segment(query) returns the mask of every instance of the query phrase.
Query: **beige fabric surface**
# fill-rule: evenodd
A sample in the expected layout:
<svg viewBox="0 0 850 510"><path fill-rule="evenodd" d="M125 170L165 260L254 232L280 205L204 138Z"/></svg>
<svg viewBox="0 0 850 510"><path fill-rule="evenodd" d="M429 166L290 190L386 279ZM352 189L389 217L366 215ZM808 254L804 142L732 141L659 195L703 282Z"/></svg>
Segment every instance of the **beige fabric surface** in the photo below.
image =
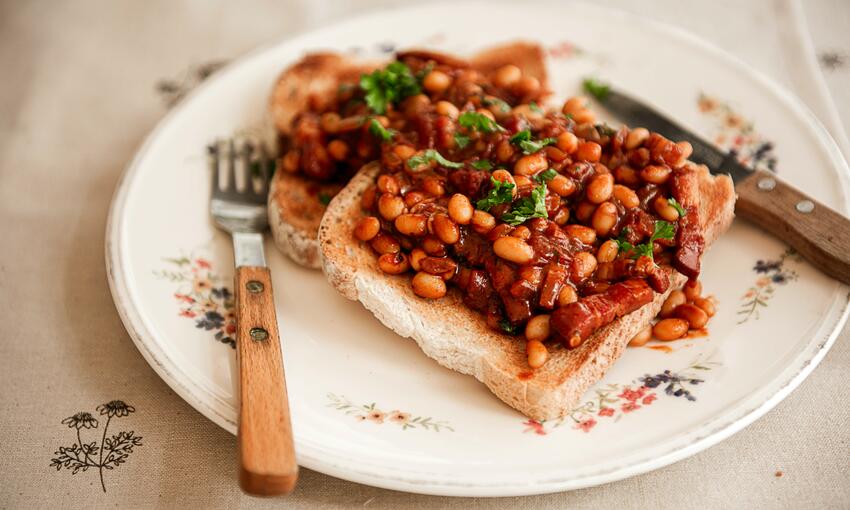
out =
<svg viewBox="0 0 850 510"><path fill-rule="evenodd" d="M264 42L392 2L376 0L367 2L259 1L237 3L161 0L140 2L0 2L0 329L3 341L0 356L0 508L261 508L600 508L850 508L850 387L850 332L846 328L817 370L777 408L740 433L710 449L664 469L605 486L554 495L493 500L430 497L376 489L305 470L295 494L286 500L260 500L241 495L235 484L235 439L188 406L148 367L122 327L108 291L103 254L104 230L111 194L127 161L183 85L190 86L202 64L233 58ZM784 1L681 3L675 0L645 0L639 8L646 15L679 24L711 40L790 87L789 74L800 68L783 57L782 46L791 42L774 19L788 12ZM91 412L103 425L106 419L95 407L113 400L126 401L136 412L112 419L111 431L133 431L142 441L120 467L104 473L105 493L95 472L56 471L49 463L58 447L75 442L75 429L59 422L79 411ZM834 30L826 35L813 29L815 47L844 59L844 64L826 65L829 84L845 102L850 86L848 24L850 4L840 1L806 2L807 17ZM831 106L821 98L803 97L815 112ZM850 105L842 102L838 108L846 125ZM638 5L623 1L602 2L636 10ZM173 86L156 88L165 79Z"/></svg>

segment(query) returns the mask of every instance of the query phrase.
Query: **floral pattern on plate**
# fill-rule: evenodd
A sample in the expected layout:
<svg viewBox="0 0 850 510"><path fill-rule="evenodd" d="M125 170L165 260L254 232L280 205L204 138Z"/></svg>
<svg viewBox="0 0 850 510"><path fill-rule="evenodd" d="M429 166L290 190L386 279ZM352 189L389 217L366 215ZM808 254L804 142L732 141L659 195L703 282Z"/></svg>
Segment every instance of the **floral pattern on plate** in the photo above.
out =
<svg viewBox="0 0 850 510"><path fill-rule="evenodd" d="M385 412L378 408L375 403L357 405L353 403L346 397L327 393L328 402L327 406L343 412L347 415L353 416L357 421L369 421L379 425L390 423L400 426L402 430L418 428L438 432L446 430L454 432L454 428L446 421L435 421L431 417L413 416L409 413L396 410Z"/></svg>
<svg viewBox="0 0 850 510"><path fill-rule="evenodd" d="M741 163L751 168L776 171L777 158L773 153L774 143L767 140L756 130L753 122L745 118L727 103L701 92L698 97L697 105L700 112L710 117L716 121L716 131L712 142L736 155Z"/></svg>
<svg viewBox="0 0 850 510"><path fill-rule="evenodd" d="M618 422L624 415L651 406L661 395L683 399L695 403L696 397L691 391L690 387L703 383L703 379L697 377L697 371L708 371L720 365L716 362L696 360L684 369L676 372L665 370L654 375L646 374L627 384L612 383L593 389L594 396L576 408L568 415L556 420L539 420L529 419L522 424L526 426L523 432L546 436L551 430L571 423L573 429L589 432L604 419Z"/></svg>
<svg viewBox="0 0 850 510"><path fill-rule="evenodd" d="M154 271L155 277L180 284L173 295L179 307L179 315L194 320L196 328L214 332L214 339L235 349L236 320L233 293L222 283L226 280L213 271L212 263L207 258L191 255L174 258L164 258L163 260L170 264L170 268Z"/></svg>
<svg viewBox="0 0 850 510"><path fill-rule="evenodd" d="M785 265L789 262L801 262L801 257L793 249L787 248L777 259L767 260L758 260L752 268L754 272L760 276L742 297L740 307L737 313L739 317L738 324L746 323L751 319L756 320L760 318L760 309L767 307L777 288L798 279L798 273Z"/></svg>

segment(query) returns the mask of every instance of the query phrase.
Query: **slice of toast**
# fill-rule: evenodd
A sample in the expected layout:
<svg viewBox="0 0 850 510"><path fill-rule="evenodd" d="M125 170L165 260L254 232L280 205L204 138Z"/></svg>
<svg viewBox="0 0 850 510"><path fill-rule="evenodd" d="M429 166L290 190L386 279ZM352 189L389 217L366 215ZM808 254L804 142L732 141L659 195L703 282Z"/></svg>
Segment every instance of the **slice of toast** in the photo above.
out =
<svg viewBox="0 0 850 510"><path fill-rule="evenodd" d="M297 174L277 172L271 183L268 201L269 223L277 248L298 264L312 268L320 268L319 247L317 236L319 226L325 207L320 198L333 196L342 186L338 184L320 183ZM269 112L276 131L284 135L289 133L294 116L310 104L332 96L342 82L356 81L361 74L371 72L385 62L372 62L333 53L317 53L308 55L282 73L273 89L269 105ZM525 75L537 78L545 89L547 81L544 51L536 43L514 42L501 46L487 49L474 56L468 62L449 55L412 50L406 53L426 53L437 59L449 60L459 65L467 65L488 74L507 64L518 65Z"/></svg>
<svg viewBox="0 0 850 510"><path fill-rule="evenodd" d="M484 316L466 307L458 289L453 287L443 299L424 300L413 293L408 275L392 276L378 270L375 256L367 244L358 242L352 235L352 228L363 215L360 206L360 194L374 182L380 165L371 163L364 166L350 182L329 204L319 229L323 270L331 283L348 299L359 301L383 323L403 337L412 337L427 355L446 367L474 377L485 384L500 399L529 417L539 420L560 417L572 410L589 387L600 379L622 354L628 342L656 316L670 291L683 285L687 278L670 268L671 284L667 293L656 295L653 301L599 330L575 350L555 349L543 367L533 371L528 367L524 341L495 331L487 327ZM726 176L713 177L703 166L699 171L700 217L707 246L728 228L734 216L735 193L731 179Z"/></svg>

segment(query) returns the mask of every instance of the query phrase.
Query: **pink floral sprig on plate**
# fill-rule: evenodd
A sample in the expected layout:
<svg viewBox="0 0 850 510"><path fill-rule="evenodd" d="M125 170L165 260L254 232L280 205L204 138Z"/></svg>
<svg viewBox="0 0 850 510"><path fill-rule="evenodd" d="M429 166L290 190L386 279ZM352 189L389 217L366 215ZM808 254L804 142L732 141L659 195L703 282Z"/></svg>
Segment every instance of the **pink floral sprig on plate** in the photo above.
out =
<svg viewBox="0 0 850 510"><path fill-rule="evenodd" d="M363 422L367 421L380 425L387 423L398 425L403 430L418 428L438 432L445 430L455 431L447 421L435 421L430 417L414 416L409 413L396 410L385 412L378 408L375 403L357 405L351 402L348 398L331 393L327 393L328 402L327 406L343 412L347 415L353 416L355 420Z"/></svg>

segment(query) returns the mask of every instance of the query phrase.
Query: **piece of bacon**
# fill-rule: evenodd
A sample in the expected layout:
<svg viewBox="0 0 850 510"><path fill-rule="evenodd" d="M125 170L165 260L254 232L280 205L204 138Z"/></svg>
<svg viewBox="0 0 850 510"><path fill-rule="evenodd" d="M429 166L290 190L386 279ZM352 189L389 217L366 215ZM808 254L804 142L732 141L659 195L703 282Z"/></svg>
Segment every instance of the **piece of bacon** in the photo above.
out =
<svg viewBox="0 0 850 510"><path fill-rule="evenodd" d="M610 286L605 292L582 298L578 301L563 306L554 311L551 317L551 327L568 342L570 347L575 347L600 328L652 301L653 297L653 291L644 279L630 279Z"/></svg>
<svg viewBox="0 0 850 510"><path fill-rule="evenodd" d="M676 169L671 177L671 191L673 196L685 210L686 214L679 218L676 239L677 248L673 258L673 266L681 273L691 279L697 278L700 272L700 258L706 245L702 235L699 217L700 197L698 175L692 168Z"/></svg>

